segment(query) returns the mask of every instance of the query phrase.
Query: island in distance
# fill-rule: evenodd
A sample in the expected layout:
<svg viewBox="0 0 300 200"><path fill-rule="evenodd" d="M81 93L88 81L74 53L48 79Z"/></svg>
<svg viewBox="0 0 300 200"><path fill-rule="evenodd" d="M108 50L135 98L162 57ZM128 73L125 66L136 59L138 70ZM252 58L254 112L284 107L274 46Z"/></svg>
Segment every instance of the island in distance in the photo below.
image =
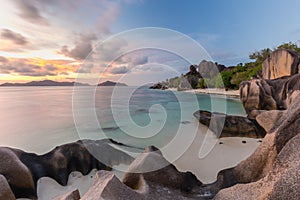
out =
<svg viewBox="0 0 300 200"><path fill-rule="evenodd" d="M116 82L108 81L104 81L106 82L99 83L98 86L129 86L124 83Z"/></svg>
<svg viewBox="0 0 300 200"><path fill-rule="evenodd" d="M9 87L30 86L75 86L91 86L91 85L86 83L72 82L60 82L49 80L44 80L42 81L33 81L25 83L5 83L0 85L2 87ZM127 86L126 84L122 83L107 81L106 82L100 83L96 86Z"/></svg>
<svg viewBox="0 0 300 200"><path fill-rule="evenodd" d="M60 82L49 80L44 80L42 81L33 81L25 83L5 83L0 85L1 86L74 86L76 83L76 86L90 86L90 85L85 83L71 82Z"/></svg>

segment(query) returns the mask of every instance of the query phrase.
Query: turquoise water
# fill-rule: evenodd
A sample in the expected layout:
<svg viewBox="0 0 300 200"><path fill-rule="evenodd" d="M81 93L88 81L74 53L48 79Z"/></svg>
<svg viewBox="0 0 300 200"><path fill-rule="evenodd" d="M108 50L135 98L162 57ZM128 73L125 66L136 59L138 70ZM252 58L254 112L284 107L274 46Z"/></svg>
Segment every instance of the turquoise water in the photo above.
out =
<svg viewBox="0 0 300 200"><path fill-rule="evenodd" d="M5 88L0 88L0 134L1 138L0 145L5 146L9 146L39 153L47 152L57 145L85 138L98 139L109 137L121 142L143 148L150 145L162 147L172 140L176 135L180 126L194 126L199 123L194 119L193 114L197 109L212 110L212 101L214 101L214 111L224 111L225 106L229 114L244 114L244 110L238 100L220 98L216 97L212 98L208 95L194 95L189 93L155 90L151 90L146 88L122 87L115 88L111 87L98 87L96 90L92 87L80 87L76 88L74 93L72 87L7 87Z"/></svg>
<svg viewBox="0 0 300 200"><path fill-rule="evenodd" d="M245 115L243 108L239 100L221 97L220 96L198 95L186 92L178 92L155 90L151 90L144 87L139 88L133 87L100 87L96 88L90 87L80 87L76 88L68 87L1 87L0 92L0 145L13 147L40 154L48 152L56 146L82 139L95 139L112 138L117 141L137 148L126 148L113 145L133 156L138 156L142 148L152 145L159 147L165 158L176 166L180 171L191 171L203 182L208 183L216 180L217 173L222 169L234 166L253 152L259 144L258 140L249 138L223 138L219 139L210 131L193 117L193 113L199 109L221 112L232 114ZM120 166L114 168L118 171L126 170L127 166Z"/></svg>

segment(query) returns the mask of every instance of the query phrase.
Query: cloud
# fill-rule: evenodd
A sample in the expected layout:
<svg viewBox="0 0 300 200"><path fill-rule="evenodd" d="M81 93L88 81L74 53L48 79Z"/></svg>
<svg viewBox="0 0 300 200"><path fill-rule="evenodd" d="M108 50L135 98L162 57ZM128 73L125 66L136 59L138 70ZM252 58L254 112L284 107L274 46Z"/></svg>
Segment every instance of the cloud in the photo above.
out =
<svg viewBox="0 0 300 200"><path fill-rule="evenodd" d="M115 21L119 14L121 9L119 4L115 2L106 2L106 5L103 11L102 10L103 14L101 15L100 16L96 25L97 29L96 31L103 34L109 34L111 33L109 28L109 24L110 25Z"/></svg>
<svg viewBox="0 0 300 200"><path fill-rule="evenodd" d="M42 16L38 7L38 1L26 0L15 0L15 2L19 10L19 11L18 15L23 19L31 23L36 24L45 25L49 25L49 23L47 19Z"/></svg>
<svg viewBox="0 0 300 200"><path fill-rule="evenodd" d="M8 29L2 29L1 36L3 38L9 40L18 45L26 45L28 42L26 38L20 34L12 31Z"/></svg>
<svg viewBox="0 0 300 200"><path fill-rule="evenodd" d="M80 67L77 71L77 73L91 73L92 68L93 70L94 65L92 64L84 64L80 65Z"/></svg>
<svg viewBox="0 0 300 200"><path fill-rule="evenodd" d="M0 56L0 63L7 63L8 61L8 59L4 57Z"/></svg>
<svg viewBox="0 0 300 200"><path fill-rule="evenodd" d="M114 67L108 71L112 74L125 74L131 71L130 70L129 68L125 66L120 66L122 67Z"/></svg>
<svg viewBox="0 0 300 200"><path fill-rule="evenodd" d="M148 63L148 56L143 55L140 54L136 55L128 56L128 59L125 55L124 60L124 61L128 63L133 66L142 65Z"/></svg>
<svg viewBox="0 0 300 200"><path fill-rule="evenodd" d="M59 73L70 71L70 68L71 69L75 70L76 66L70 67L72 66L63 66L66 65L71 62L70 61L60 60L45 60L23 59L15 59L11 58L9 59L2 57L0 57L0 74L7 74L25 76L55 76L61 74ZM3 61L5 62L1 62L1 60Z"/></svg>
<svg viewBox="0 0 300 200"><path fill-rule="evenodd" d="M89 34L81 34L75 43L75 45L73 49L69 50L69 47L65 45L66 46L62 46L61 50L58 52L68 57L72 58L76 60L84 60L91 52L92 54L93 47L92 45L93 41L97 39L96 35L91 33Z"/></svg>

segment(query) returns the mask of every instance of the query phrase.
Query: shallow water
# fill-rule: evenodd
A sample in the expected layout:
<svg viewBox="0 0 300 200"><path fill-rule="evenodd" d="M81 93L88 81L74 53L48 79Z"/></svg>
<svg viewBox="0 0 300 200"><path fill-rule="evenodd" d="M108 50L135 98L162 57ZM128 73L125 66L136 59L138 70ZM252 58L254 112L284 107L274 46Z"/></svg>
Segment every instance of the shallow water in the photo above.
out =
<svg viewBox="0 0 300 200"><path fill-rule="evenodd" d="M195 161L199 160L198 165L216 160L217 169L203 169L200 173L198 169L202 166L195 167L194 172L205 181L213 181L217 170L235 164L254 151L257 145L257 141L248 139L247 145L241 143L241 139L222 139L225 145L218 145L218 140L206 127L199 125L192 113L199 109L213 111L225 112L229 114L245 115L243 108L238 100L222 98L218 96L196 95L189 93L155 90L151 90L144 87L139 88L133 87L79 87L75 88L69 87L1 87L0 92L0 145L19 148L29 152L44 153L59 145L81 139L93 139L112 138L125 144L142 148L152 145L160 148L169 161L174 161L177 167L183 170L189 170ZM235 156L220 163L220 157L217 152L225 149L230 153L235 152ZM202 148L208 143L209 148ZM193 163L188 162L192 157ZM201 153L205 156L200 159Z"/></svg>

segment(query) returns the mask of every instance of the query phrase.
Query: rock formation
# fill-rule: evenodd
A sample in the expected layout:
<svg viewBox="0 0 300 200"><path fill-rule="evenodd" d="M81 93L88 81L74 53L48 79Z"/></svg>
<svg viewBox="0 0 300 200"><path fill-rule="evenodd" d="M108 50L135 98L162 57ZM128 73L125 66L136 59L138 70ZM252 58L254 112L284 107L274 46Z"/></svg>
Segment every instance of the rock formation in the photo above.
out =
<svg viewBox="0 0 300 200"><path fill-rule="evenodd" d="M163 90L168 89L167 86L163 85L165 84L159 83L157 83L155 84L149 88L152 89L159 89Z"/></svg>
<svg viewBox="0 0 300 200"><path fill-rule="evenodd" d="M212 78L216 76L222 71L227 68L223 65L219 65L221 64L215 63L210 61L202 60L198 66L198 70L201 75L206 78Z"/></svg>
<svg viewBox="0 0 300 200"><path fill-rule="evenodd" d="M2 161L0 165L0 175L2 174L6 179L10 187L16 198L36 198L36 188L38 179L42 177L49 177L55 179L60 185L66 185L69 174L74 171L78 171L86 175L93 169L98 169L111 170L111 166L123 163L128 164L132 162L133 158L125 153L110 146L110 140L101 140L95 141L87 140L83 140L57 147L48 153L43 155L38 155L31 153L27 153L17 149L1 147L0 150L0 157Z"/></svg>
<svg viewBox="0 0 300 200"><path fill-rule="evenodd" d="M222 113L203 111L199 110L194 113L194 115L199 121L201 123L207 126L212 131L218 135L220 137L243 137L258 138L262 138L264 137L266 133L264 129L255 121L257 120L247 118L247 117L227 115Z"/></svg>
<svg viewBox="0 0 300 200"><path fill-rule="evenodd" d="M264 79L274 79L279 78L284 76L288 76L300 73L300 54L294 51L290 50L283 49L279 49L271 53L270 57L263 62L262 69L262 74Z"/></svg>
<svg viewBox="0 0 300 200"><path fill-rule="evenodd" d="M81 199L97 200L101 198L108 199L177 199L181 200L190 199L202 199L198 192L202 185L192 173L188 172L180 172L162 156L161 152L154 147L148 147L129 167L128 171L125 175L122 182L116 178L113 173L105 171L98 172L94 184L86 194ZM165 165L167 166L160 169L156 169L156 166ZM155 171L151 170L155 169Z"/></svg>
<svg viewBox="0 0 300 200"><path fill-rule="evenodd" d="M258 148L250 157L233 168L224 170L219 173L217 180L215 183L204 186L203 190L211 191L212 197L216 194L215 199L295 199L299 199L300 188L299 187L300 178L299 174L300 160L300 153L298 150L298 146L300 142L300 95L298 95L289 108L277 121L263 140L262 144Z"/></svg>
<svg viewBox="0 0 300 200"><path fill-rule="evenodd" d="M199 79L203 77L201 75L197 70L197 66L193 65L190 66L190 71L184 75L184 77L181 81L179 86L178 89L178 90L195 89L198 84Z"/></svg>
<svg viewBox="0 0 300 200"><path fill-rule="evenodd" d="M240 84L240 98L247 113L247 114L251 114L251 110L283 110L289 107L290 103L297 94L297 90L300 90L300 73L292 76L288 77L287 76L272 80L254 79L249 81L245 81Z"/></svg>

